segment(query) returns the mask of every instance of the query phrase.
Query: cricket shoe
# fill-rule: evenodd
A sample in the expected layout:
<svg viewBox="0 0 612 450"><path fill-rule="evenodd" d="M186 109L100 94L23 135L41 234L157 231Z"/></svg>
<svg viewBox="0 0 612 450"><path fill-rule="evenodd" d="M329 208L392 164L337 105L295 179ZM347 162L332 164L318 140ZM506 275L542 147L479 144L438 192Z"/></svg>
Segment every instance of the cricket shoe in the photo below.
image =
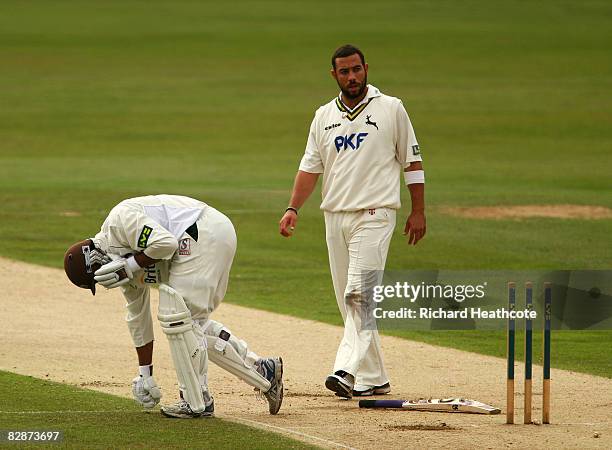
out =
<svg viewBox="0 0 612 450"><path fill-rule="evenodd" d="M354 380L354 376L344 371L340 370L335 372L334 374L327 377L325 383L326 388L334 392L336 396L351 399L353 394Z"/></svg>
<svg viewBox="0 0 612 450"><path fill-rule="evenodd" d="M274 415L277 414L280 409L283 399L284 393L282 376L283 374L283 364L281 356L276 358L271 358L259 359L256 363L256 370L259 373L270 382L270 389L262 394L268 402L270 414Z"/></svg>
<svg viewBox="0 0 612 450"><path fill-rule="evenodd" d="M161 414L167 417L172 418L178 418L185 419L214 417L214 400L211 399L211 403L207 406L206 406L204 411L197 413L193 412L189 405L185 400L182 399L176 403L172 405L162 406L160 409Z"/></svg>
<svg viewBox="0 0 612 450"><path fill-rule="evenodd" d="M358 397L378 395L383 395L389 393L391 390L390 383L388 382L382 385L367 387L363 386L359 386L358 390L356 385L352 392L353 396ZM362 388L365 387L365 389Z"/></svg>

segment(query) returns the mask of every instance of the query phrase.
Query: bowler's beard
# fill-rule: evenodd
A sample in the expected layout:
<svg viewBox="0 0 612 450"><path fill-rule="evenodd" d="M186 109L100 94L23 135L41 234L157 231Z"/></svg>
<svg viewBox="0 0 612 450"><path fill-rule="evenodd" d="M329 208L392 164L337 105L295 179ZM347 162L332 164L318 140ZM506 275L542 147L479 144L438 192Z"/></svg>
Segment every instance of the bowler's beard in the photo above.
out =
<svg viewBox="0 0 612 450"><path fill-rule="evenodd" d="M363 94L367 87L367 74L357 94L352 94L347 90L343 88L339 85L341 91L344 98L352 100L356 99L363 95Z"/></svg>

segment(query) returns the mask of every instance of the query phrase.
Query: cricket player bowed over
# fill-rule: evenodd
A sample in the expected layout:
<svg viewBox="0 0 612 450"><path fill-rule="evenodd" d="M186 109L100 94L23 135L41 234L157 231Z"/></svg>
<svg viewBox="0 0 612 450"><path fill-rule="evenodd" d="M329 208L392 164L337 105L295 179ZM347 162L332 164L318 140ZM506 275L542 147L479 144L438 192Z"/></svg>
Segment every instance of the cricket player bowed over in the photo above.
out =
<svg viewBox="0 0 612 450"><path fill-rule="evenodd" d="M229 274L237 243L234 227L225 215L202 202L188 197L172 195L153 195L124 200L113 208L95 237L75 243L65 252L64 265L67 276L77 286L88 289L95 295L96 283L110 289L120 287L127 302L127 324L139 358L139 375L131 382L134 399L146 408L153 408L161 400L161 393L153 376L152 356L154 336L150 305L150 284L159 284L160 300L157 318L168 340L178 380L181 400L175 404L161 407L161 413L166 417L185 418L211 417L214 413L214 402L207 383L208 359L261 392L268 402L270 414L278 414L283 399L282 358L260 358L222 324L208 317L218 307L226 292Z"/></svg>

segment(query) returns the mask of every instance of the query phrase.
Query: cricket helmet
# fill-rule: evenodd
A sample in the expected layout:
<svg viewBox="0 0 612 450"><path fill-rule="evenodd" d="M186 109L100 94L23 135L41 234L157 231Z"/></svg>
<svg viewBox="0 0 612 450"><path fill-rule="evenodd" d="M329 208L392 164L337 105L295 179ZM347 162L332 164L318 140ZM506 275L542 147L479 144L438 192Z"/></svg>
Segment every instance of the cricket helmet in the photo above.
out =
<svg viewBox="0 0 612 450"><path fill-rule="evenodd" d="M71 282L78 287L91 290L92 294L95 295L95 286L94 273L101 265L92 263L90 255L91 251L95 249L92 239L88 239L78 242L69 247L64 256L64 267L66 274Z"/></svg>

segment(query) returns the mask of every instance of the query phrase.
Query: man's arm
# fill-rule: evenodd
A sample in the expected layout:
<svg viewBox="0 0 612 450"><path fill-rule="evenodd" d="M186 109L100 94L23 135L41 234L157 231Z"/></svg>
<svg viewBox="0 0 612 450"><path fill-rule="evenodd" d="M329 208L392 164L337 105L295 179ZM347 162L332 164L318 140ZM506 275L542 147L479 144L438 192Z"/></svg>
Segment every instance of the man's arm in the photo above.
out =
<svg viewBox="0 0 612 450"><path fill-rule="evenodd" d="M125 246L135 250L143 250L130 256L122 257L104 265L94 273L94 280L109 290L127 284L137 271L153 264L162 259L171 259L178 248L178 240L174 235L141 212L127 210L116 214L118 221L117 233L122 233L117 241L124 242Z"/></svg>
<svg viewBox="0 0 612 450"><path fill-rule="evenodd" d="M409 216L405 225L404 234L408 236L408 243L411 244L416 245L419 240L423 238L426 232L425 204L424 193L424 183L416 183L407 184L410 192L412 204L411 214ZM406 172L416 171L418 170L423 171L422 161L415 161L403 170Z"/></svg>
<svg viewBox="0 0 612 450"><path fill-rule="evenodd" d="M312 193L315 187L320 174L307 172L298 169L294 184L289 207L296 210L288 209L279 222L279 228L280 234L286 237L290 237L297 223L297 211L305 202Z"/></svg>
<svg viewBox="0 0 612 450"><path fill-rule="evenodd" d="M138 356L139 366L148 366L152 365L153 345L153 341L152 341L140 347L136 347L136 351Z"/></svg>
<svg viewBox="0 0 612 450"><path fill-rule="evenodd" d="M139 266L142 268L150 266L160 261L160 259L155 259L151 258L144 253L145 252L139 252L141 253L134 254L134 257Z"/></svg>

